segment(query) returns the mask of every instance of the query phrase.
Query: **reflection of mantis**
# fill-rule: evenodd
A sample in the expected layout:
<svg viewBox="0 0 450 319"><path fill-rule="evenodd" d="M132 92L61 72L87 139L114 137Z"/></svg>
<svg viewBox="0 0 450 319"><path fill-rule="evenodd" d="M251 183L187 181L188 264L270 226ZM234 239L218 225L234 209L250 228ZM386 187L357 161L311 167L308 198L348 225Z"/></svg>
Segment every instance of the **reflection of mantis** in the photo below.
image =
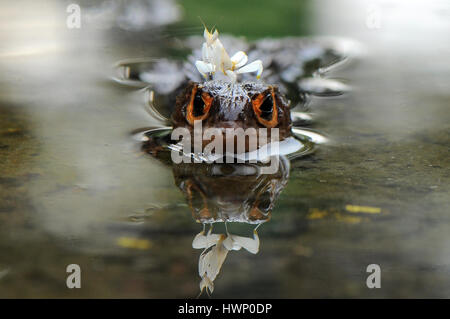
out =
<svg viewBox="0 0 450 319"><path fill-rule="evenodd" d="M259 250L260 241L257 232L257 228L262 224L258 224L253 231L253 238L244 237L230 234L225 222L226 234L212 234L212 223L209 230L205 235L205 223L202 231L195 236L192 245L194 249L204 249L199 258L199 274L201 278L200 286L201 294L205 288L208 294L213 292L214 288L214 281L220 271L229 251L244 248L252 254L256 254Z"/></svg>
<svg viewBox="0 0 450 319"><path fill-rule="evenodd" d="M286 184L289 173L289 162L286 158L281 156L279 170L273 174L261 174L260 165L254 164L224 164L198 165L180 165L174 166L174 172L176 183L185 194L194 219L198 222L203 224L203 230L194 237L192 244L193 248L203 250L199 258L200 294L205 290L209 295L214 289L214 281L219 273L229 251L244 249L253 254L258 253L260 244L257 229L261 224L270 220L274 203L279 194ZM249 224L257 224L253 232L253 237L238 236L230 233L227 226L229 222L235 222ZM225 222L226 234L216 234L212 232L212 223ZM206 224L211 224L210 229L206 232Z"/></svg>

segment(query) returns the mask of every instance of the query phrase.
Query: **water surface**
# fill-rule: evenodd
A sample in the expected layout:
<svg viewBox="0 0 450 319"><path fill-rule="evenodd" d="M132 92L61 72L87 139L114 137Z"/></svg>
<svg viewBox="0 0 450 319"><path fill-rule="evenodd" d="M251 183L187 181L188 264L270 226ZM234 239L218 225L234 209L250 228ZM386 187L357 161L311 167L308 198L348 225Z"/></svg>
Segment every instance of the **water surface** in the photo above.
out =
<svg viewBox="0 0 450 319"><path fill-rule="evenodd" d="M306 2L301 5L282 4L279 11L261 5L253 16L246 9L227 11L220 8L231 6L228 1L202 11L193 3L181 8L185 18L166 28L135 30L114 26L99 28L84 24L80 30L67 30L65 5L56 1L46 1L44 5L25 0L23 5L3 4L1 9L0 98L0 297L113 297L117 298L194 297L199 293L198 260L200 252L192 248L192 239L203 228L193 218L184 195L177 186L173 169L142 151L132 134L136 129L155 125L144 109L143 92L113 83L113 63L124 58L174 55L173 43L183 36L202 33L202 26L191 17L199 15L209 23L216 23L221 31L256 39L264 35L273 36L320 35L345 36L363 44L365 54L326 75L349 84L353 91L334 97L312 97L309 106L313 129L327 137L329 142L319 146L314 154L291 161L289 179L275 202L271 218L258 229L261 242L258 255L244 250L230 252L215 283L214 297L289 298L333 297L450 297L449 138L450 72L448 35L450 10L447 4L416 1L411 6L381 3L382 20L378 29L367 24L368 2L344 1L339 8L331 1ZM82 267L82 288L71 290L66 287L66 265L77 263ZM365 282L367 264L380 264L382 271L382 289L368 289ZM250 229L238 224L230 226L232 232L251 234ZM251 28L236 28L251 21Z"/></svg>

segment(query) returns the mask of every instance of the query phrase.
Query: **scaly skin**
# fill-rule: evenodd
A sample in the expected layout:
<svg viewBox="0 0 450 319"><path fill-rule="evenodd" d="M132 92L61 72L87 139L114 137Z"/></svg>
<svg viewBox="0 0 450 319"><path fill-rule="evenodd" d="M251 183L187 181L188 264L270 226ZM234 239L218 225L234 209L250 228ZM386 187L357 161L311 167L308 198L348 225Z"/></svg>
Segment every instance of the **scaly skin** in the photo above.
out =
<svg viewBox="0 0 450 319"><path fill-rule="evenodd" d="M245 130L249 128L255 128L258 133L258 128L267 128L268 136L268 141L270 141L270 128L275 128L279 129L279 137L280 141L291 136L291 120L289 107L290 103L280 92L277 87L255 82L232 83L217 81L210 81L201 84L194 82L190 82L185 89L178 96L176 100L176 106L171 118L174 129L180 127L188 129L192 137L194 127L189 118L189 106L192 101L192 94L206 94L212 101L206 116L202 120L202 128L203 132L209 128L217 128L222 130L224 138L223 145L226 145L225 133L225 129L230 128L236 129L241 128ZM272 99L270 104L273 108L269 115L273 114L271 126L266 124L268 122L258 117L253 106L253 101L259 96L265 96L269 94ZM203 140L203 147L212 141L210 140ZM246 141L245 151L249 151L248 141Z"/></svg>

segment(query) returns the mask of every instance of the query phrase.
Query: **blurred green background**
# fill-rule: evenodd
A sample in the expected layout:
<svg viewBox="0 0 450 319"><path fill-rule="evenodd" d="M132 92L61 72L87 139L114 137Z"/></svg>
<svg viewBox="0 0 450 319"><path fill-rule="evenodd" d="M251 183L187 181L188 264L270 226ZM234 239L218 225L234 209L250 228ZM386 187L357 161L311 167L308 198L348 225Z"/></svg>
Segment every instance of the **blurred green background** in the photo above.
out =
<svg viewBox="0 0 450 319"><path fill-rule="evenodd" d="M220 31L240 36L245 36L249 39L255 39L265 37L296 36L309 34L312 30L311 24L312 12L310 1L275 1L267 0L257 1L253 0L247 1L239 1L219 0L214 2L203 0L198 1L194 0L185 0L179 3L183 5L185 15L182 21L176 24L177 27L186 28L192 27L198 25L203 21L210 28L215 25Z"/></svg>

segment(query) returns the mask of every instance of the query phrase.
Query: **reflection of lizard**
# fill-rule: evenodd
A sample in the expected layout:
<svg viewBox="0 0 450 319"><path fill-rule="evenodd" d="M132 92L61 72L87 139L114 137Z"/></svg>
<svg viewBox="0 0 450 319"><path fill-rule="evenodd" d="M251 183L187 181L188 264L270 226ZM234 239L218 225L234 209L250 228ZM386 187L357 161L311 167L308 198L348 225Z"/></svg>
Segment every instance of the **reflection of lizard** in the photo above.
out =
<svg viewBox="0 0 450 319"><path fill-rule="evenodd" d="M235 222L258 224L270 220L272 210L278 197L288 180L290 163L285 157L279 157L280 163L278 171L273 174L261 174L261 165L253 164L210 164L196 163L172 165L176 185L181 189L185 196L193 217L198 223Z"/></svg>

